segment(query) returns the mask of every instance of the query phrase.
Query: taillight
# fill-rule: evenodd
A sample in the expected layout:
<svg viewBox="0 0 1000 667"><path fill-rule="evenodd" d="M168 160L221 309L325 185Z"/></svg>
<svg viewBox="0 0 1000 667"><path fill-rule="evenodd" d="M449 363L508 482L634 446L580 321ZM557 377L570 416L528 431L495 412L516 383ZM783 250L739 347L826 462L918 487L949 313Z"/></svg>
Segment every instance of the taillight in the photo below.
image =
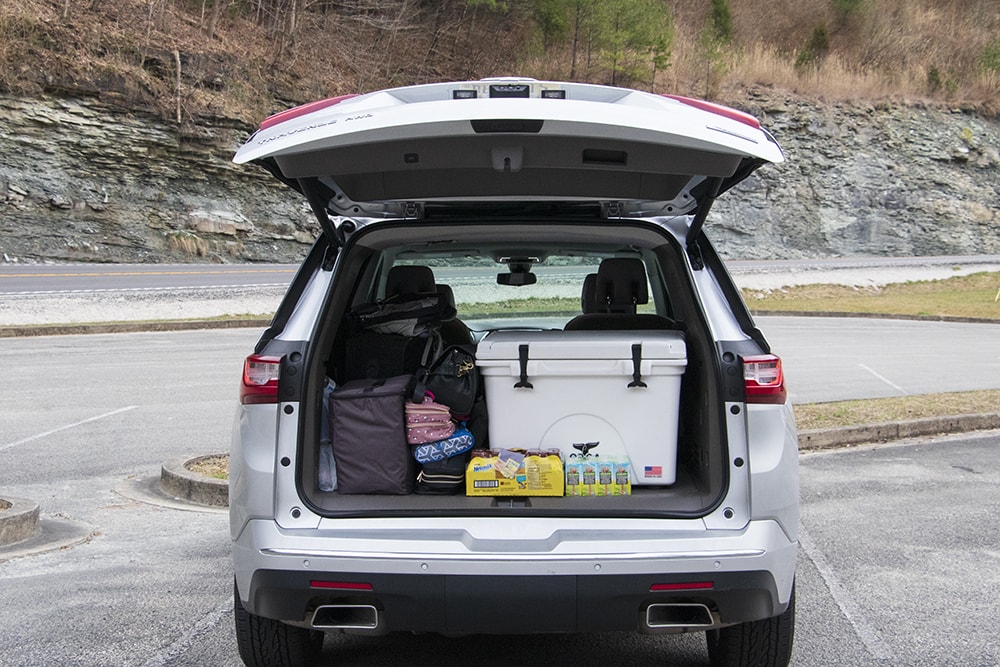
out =
<svg viewBox="0 0 1000 667"><path fill-rule="evenodd" d="M260 124L260 129L263 130L278 124L337 104L348 99L359 96L356 94L347 94L313 102L294 107L274 114L264 119Z"/></svg>
<svg viewBox="0 0 1000 667"><path fill-rule="evenodd" d="M240 404L262 404L278 402L278 387L280 364L280 357L257 355L250 355L245 359L240 392Z"/></svg>
<svg viewBox="0 0 1000 667"><path fill-rule="evenodd" d="M682 103L688 106L712 113L744 124L755 129L760 129L760 122L756 117L741 111L722 105L698 99L670 94L664 94L663 96Z"/></svg>
<svg viewBox="0 0 1000 667"><path fill-rule="evenodd" d="M781 362L780 358L774 355L758 355L742 357L743 364L746 399L747 403L770 404L783 404L786 400L786 392Z"/></svg>

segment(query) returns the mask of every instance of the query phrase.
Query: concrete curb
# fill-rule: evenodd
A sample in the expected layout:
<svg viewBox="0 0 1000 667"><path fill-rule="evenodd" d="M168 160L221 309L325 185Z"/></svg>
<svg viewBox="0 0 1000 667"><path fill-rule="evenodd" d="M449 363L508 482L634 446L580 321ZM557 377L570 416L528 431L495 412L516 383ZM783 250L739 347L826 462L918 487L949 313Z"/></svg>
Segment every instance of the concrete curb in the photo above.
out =
<svg viewBox="0 0 1000 667"><path fill-rule="evenodd" d="M752 310L752 316L811 317L846 318L883 319L918 321L934 321L938 322L995 324L1000 323L998 319L966 317L962 316L893 314L862 312L812 311Z"/></svg>
<svg viewBox="0 0 1000 667"><path fill-rule="evenodd" d="M27 499L11 497L0 498L0 548L32 538L37 532L40 509L39 504Z"/></svg>
<svg viewBox="0 0 1000 667"><path fill-rule="evenodd" d="M895 423L887 423L803 431L799 433L799 450L803 451L832 448L842 446L890 441L923 436L984 430L1000 429L1000 413L986 413L982 414L959 415L925 418Z"/></svg>
<svg viewBox="0 0 1000 667"><path fill-rule="evenodd" d="M213 478L201 475L188 469L186 464L218 456L228 456L228 454L209 454L200 456L189 456L169 461L163 464L161 468L161 485L164 491L173 496L184 501L200 505L215 507L228 507L228 480Z"/></svg>
<svg viewBox="0 0 1000 667"><path fill-rule="evenodd" d="M153 322L126 322L79 324L31 325L0 326L0 338L58 335L100 334L179 331L202 329L265 328L270 325L270 319L227 319L223 320L169 320Z"/></svg>

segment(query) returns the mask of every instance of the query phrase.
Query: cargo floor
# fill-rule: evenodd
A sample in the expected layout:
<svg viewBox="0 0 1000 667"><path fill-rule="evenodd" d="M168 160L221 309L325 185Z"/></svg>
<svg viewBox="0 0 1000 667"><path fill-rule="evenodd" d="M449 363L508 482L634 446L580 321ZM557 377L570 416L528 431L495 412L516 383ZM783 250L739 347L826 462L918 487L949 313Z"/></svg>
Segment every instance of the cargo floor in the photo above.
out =
<svg viewBox="0 0 1000 667"><path fill-rule="evenodd" d="M699 512L712 502L712 498L706 497L687 476L679 475L677 482L670 486L633 486L632 495L609 497L468 497L464 495L440 496L412 494L400 496L384 495L343 495L335 492L315 495L312 500L326 513L356 515L370 513L408 515L430 512L455 514L532 513L547 515L627 516L637 513L647 515L661 512L684 515Z"/></svg>

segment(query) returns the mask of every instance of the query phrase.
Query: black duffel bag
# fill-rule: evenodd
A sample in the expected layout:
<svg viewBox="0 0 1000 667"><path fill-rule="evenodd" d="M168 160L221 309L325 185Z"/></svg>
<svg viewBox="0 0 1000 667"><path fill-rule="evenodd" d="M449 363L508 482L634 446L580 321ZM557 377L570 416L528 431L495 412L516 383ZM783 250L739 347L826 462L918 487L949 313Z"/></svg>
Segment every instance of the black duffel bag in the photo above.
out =
<svg viewBox="0 0 1000 667"><path fill-rule="evenodd" d="M480 389L479 369L476 367L474 354L463 346L456 345L447 347L430 365L419 379L418 390L423 389L433 394L435 402L447 405L455 416L469 416L472 412L473 406Z"/></svg>

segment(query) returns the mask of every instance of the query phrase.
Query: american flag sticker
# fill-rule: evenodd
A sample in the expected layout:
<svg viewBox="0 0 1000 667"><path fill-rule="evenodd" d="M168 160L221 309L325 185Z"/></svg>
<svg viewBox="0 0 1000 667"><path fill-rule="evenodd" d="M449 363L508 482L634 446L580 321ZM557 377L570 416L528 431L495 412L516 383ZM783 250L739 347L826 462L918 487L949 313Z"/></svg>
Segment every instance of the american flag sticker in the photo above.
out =
<svg viewBox="0 0 1000 667"><path fill-rule="evenodd" d="M645 478L662 478L662 466L645 466L643 476Z"/></svg>

